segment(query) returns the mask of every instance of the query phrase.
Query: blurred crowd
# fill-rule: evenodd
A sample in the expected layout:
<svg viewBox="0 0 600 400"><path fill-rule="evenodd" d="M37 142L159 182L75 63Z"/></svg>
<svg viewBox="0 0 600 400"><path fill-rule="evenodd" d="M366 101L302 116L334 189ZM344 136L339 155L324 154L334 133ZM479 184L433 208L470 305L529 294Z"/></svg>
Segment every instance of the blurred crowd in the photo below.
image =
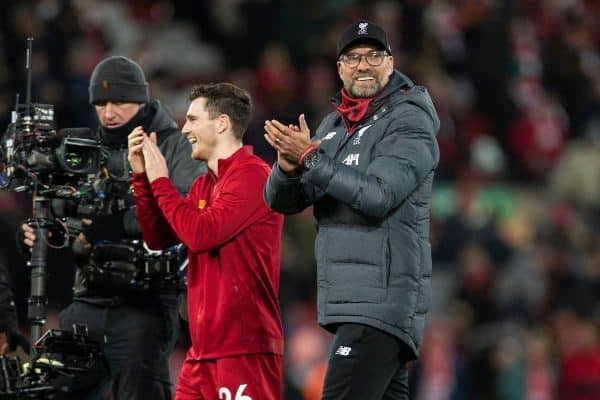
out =
<svg viewBox="0 0 600 400"><path fill-rule="evenodd" d="M271 118L294 123L302 111L313 128L331 108L329 98L341 87L335 70L335 41L342 27L360 17L374 20L389 34L397 68L428 88L443 122L439 135L441 160L434 189L431 230L434 297L421 359L411 365L411 397L417 400L502 399L547 400L600 400L600 2L596 0L302 0L207 0L203 1L129 0L4 0L0 20L0 129L8 125L17 92L24 98L26 37L33 37L32 100L55 105L57 127L97 126L92 107L88 103L88 80L94 65L107 55L122 54L137 60L146 72L152 95L170 106L178 121L184 121L188 89L197 82L230 81L253 93L255 116L245 140L269 163L276 156L263 139L263 120ZM330 336L317 327L314 309L315 271L312 246L314 235L311 212L286 218L282 259L281 299L286 339L286 400L311 400L319 397ZM23 258L14 252L14 233L18 224L32 213L28 194L0 193L1 263L9 267L15 287L23 330L27 331L26 306L28 279ZM57 311L69 302L73 272L51 257L50 305ZM187 345L184 335L172 359L176 370Z"/></svg>

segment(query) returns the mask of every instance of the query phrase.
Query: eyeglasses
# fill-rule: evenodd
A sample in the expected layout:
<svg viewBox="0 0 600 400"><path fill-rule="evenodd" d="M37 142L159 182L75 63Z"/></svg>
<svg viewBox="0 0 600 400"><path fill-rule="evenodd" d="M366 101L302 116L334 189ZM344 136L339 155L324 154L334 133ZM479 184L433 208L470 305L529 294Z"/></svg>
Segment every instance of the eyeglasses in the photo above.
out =
<svg viewBox="0 0 600 400"><path fill-rule="evenodd" d="M376 67L381 65L385 57L389 56L386 51L371 51L365 55L361 55L356 53L352 53L344 54L340 56L339 60L349 67L356 67L361 61L364 56L368 65Z"/></svg>

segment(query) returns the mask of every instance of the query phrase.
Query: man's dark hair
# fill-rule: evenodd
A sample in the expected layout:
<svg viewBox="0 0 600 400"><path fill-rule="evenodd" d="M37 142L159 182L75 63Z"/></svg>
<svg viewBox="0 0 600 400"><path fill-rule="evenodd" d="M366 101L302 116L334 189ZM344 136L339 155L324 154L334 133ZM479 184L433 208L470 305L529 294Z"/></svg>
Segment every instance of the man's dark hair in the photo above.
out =
<svg viewBox="0 0 600 400"><path fill-rule="evenodd" d="M236 138L242 140L251 118L252 104L251 96L247 91L229 83L210 83L199 85L193 88L189 96L190 102L200 97L207 99L206 108L211 119L215 118L222 114L228 115L232 123L232 129Z"/></svg>

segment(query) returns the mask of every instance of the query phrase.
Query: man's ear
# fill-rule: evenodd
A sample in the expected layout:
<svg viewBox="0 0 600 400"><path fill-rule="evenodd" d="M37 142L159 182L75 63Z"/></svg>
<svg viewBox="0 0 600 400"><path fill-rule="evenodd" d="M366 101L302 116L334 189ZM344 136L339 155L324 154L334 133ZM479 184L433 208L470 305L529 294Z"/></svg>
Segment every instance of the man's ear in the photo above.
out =
<svg viewBox="0 0 600 400"><path fill-rule="evenodd" d="M230 129L231 125L231 122L229 116L225 114L220 114L218 117L217 125L217 129L219 134L223 133Z"/></svg>

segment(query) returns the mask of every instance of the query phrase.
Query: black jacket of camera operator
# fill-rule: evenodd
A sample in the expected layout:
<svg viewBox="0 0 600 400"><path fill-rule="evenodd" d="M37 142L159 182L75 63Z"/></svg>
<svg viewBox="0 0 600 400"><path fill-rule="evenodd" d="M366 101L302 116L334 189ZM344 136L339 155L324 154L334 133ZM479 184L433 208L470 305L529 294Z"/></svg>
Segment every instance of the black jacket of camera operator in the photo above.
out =
<svg viewBox="0 0 600 400"><path fill-rule="evenodd" d="M95 201L93 205L67 203L60 205L61 200L55 200L53 206L54 211L62 207L65 215L91 219L93 224L83 227L83 232L92 248L74 245L73 250L77 265L74 288L74 298L96 304L118 304L123 302L125 296L136 295L136 287L127 287L127 282L131 283L131 274L135 272L135 266L117 259L112 265L121 270L115 277L114 288L109 280L100 284L98 265L94 258L94 249L96 245L106 248L107 244L114 243L116 247L141 241L141 233L137 219L131 187L130 169L127 159L127 135L137 126L142 126L147 133L156 132L158 145L167 162L171 179L181 194L185 195L196 177L206 172L206 164L191 160L191 146L182 134L167 109L156 99L148 103L125 125L116 129L99 128L99 135L101 139L102 169L98 174L99 178L94 184ZM101 270L100 277L107 277Z"/></svg>

